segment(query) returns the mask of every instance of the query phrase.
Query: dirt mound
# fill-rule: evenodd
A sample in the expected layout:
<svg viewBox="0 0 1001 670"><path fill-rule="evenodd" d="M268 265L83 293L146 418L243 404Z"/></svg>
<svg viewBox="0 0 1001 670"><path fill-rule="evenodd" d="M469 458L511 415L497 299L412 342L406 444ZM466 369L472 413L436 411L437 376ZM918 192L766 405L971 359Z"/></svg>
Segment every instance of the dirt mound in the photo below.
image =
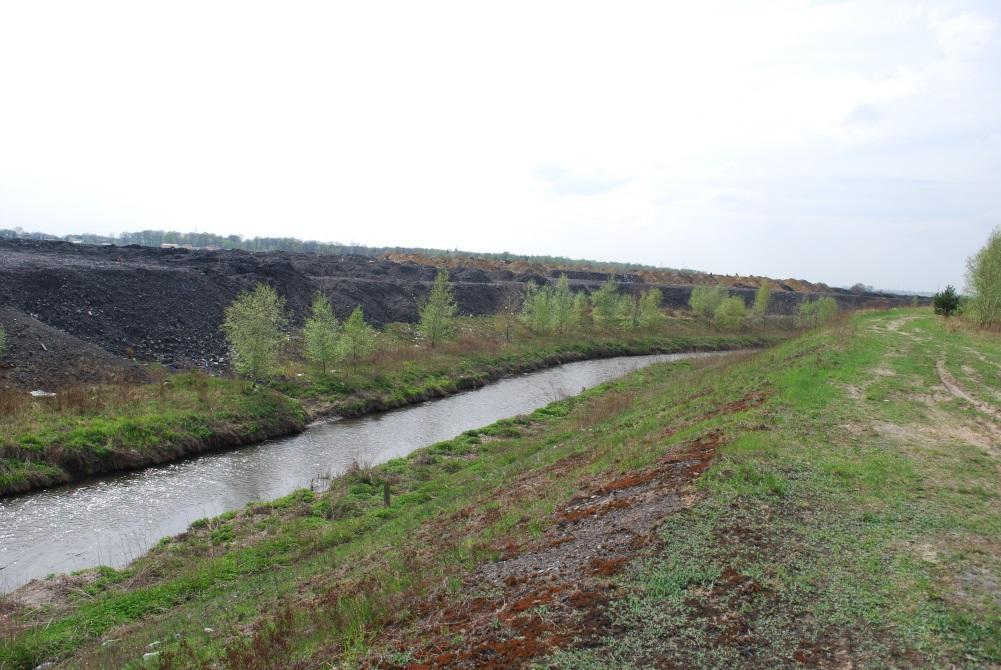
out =
<svg viewBox="0 0 1001 670"><path fill-rule="evenodd" d="M5 353L0 361L0 387L27 389L52 390L80 384L92 384L147 381L149 377L144 367L126 359L112 355L102 349L49 326L15 309L0 307L0 322L6 331L7 344Z"/></svg>
<svg viewBox="0 0 1001 670"><path fill-rule="evenodd" d="M227 365L225 340L219 330L225 307L241 292L261 281L270 284L286 299L296 325L302 322L315 291L326 293L339 317L346 317L357 304L362 307L368 320L378 325L396 321L415 322L418 302L426 296L437 269L430 259L424 264L405 257L398 260L279 252L264 253L87 245L29 240L0 240L0 306L14 309L118 357L160 362L170 366L215 368ZM544 283L555 280L561 270L527 263L460 264L452 258L449 270L461 314L495 313L509 292L520 292L526 282ZM620 273L612 276L627 290L637 292L655 284L663 291L665 306L677 308L687 305L692 286L656 284L650 281L671 277L638 273ZM595 271L569 271L573 290L592 291L611 275ZM892 303L895 298L875 295L862 296L844 292L835 294L844 307ZM788 314L807 293L775 291L774 311ZM735 285L729 290L750 302L755 291L749 283L745 289Z"/></svg>

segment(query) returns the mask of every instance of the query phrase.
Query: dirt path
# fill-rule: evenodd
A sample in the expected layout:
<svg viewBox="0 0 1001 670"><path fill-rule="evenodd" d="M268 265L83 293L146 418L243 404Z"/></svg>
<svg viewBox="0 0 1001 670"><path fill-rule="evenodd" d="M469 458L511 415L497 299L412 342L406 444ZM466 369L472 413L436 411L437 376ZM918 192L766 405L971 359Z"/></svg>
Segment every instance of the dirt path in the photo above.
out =
<svg viewBox="0 0 1001 670"><path fill-rule="evenodd" d="M415 630L403 618L398 623L397 639L391 646L412 652L404 664L384 657L370 659L366 667L423 669L428 668L520 668L556 649L589 644L612 632L605 607L618 594L610 578L631 561L645 554L656 542L656 532L665 516L691 505L694 498L689 484L711 465L722 435L712 432L672 450L653 467L590 485L555 513L555 523L538 538L521 546L507 545L500 561L484 564L464 578L459 594L438 593L423 601L407 619L419 621Z"/></svg>
<svg viewBox="0 0 1001 670"><path fill-rule="evenodd" d="M942 383L949 392L954 396L970 404L980 411L996 419L1001 420L1001 413L989 404L973 397L962 388L945 366L945 361L940 359L936 364L938 375Z"/></svg>

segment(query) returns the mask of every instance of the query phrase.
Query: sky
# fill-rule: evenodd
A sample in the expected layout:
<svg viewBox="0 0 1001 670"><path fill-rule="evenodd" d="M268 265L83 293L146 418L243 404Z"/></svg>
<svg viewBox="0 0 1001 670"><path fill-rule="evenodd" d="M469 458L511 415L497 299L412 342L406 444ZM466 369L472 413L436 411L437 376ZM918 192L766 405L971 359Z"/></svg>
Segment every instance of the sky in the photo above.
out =
<svg viewBox="0 0 1001 670"><path fill-rule="evenodd" d="M112 233L151 228L359 243L561 255L711 271L927 291L964 283L965 261L1001 222L1001 2L840 1L552 2L435 2L64 2L0 0L0 227L55 233Z"/></svg>

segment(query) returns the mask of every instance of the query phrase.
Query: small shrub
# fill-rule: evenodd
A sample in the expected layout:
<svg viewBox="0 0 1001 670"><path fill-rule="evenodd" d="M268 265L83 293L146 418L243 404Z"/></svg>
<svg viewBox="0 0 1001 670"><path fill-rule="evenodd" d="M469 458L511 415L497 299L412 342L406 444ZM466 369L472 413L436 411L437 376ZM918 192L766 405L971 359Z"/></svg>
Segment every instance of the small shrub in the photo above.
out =
<svg viewBox="0 0 1001 670"><path fill-rule="evenodd" d="M698 285L693 288L689 301L689 305L691 309L695 314L708 320L713 319L717 309L722 302L728 297L728 293L725 288L717 286Z"/></svg>
<svg viewBox="0 0 1001 670"><path fill-rule="evenodd" d="M946 289L935 294L933 298L933 305L934 313L947 318L955 314L959 307L960 303L960 299L955 289L952 285L947 285Z"/></svg>
<svg viewBox="0 0 1001 670"><path fill-rule="evenodd" d="M713 320L719 327L730 330L735 330L741 328L745 325L747 316L745 304L741 298L737 297L728 297L721 301L716 308L713 315Z"/></svg>

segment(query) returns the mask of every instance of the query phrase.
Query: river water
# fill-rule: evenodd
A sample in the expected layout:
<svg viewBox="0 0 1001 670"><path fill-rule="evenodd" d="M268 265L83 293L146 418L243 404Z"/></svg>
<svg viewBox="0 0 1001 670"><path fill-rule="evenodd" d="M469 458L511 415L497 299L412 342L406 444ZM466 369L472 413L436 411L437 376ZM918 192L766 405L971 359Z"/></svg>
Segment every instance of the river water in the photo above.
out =
<svg viewBox="0 0 1001 670"><path fill-rule="evenodd" d="M308 485L316 475L339 475L356 462L362 465L375 465L501 419L527 413L554 401L654 363L708 355L691 353L617 358L578 362L505 379L479 389L409 407L356 419L341 419L314 424L303 433L239 449L207 455L132 473L120 474L0 500L0 592L10 591L34 578L99 565L124 566L162 538L182 532L195 520L242 507L250 502L271 500Z"/></svg>

